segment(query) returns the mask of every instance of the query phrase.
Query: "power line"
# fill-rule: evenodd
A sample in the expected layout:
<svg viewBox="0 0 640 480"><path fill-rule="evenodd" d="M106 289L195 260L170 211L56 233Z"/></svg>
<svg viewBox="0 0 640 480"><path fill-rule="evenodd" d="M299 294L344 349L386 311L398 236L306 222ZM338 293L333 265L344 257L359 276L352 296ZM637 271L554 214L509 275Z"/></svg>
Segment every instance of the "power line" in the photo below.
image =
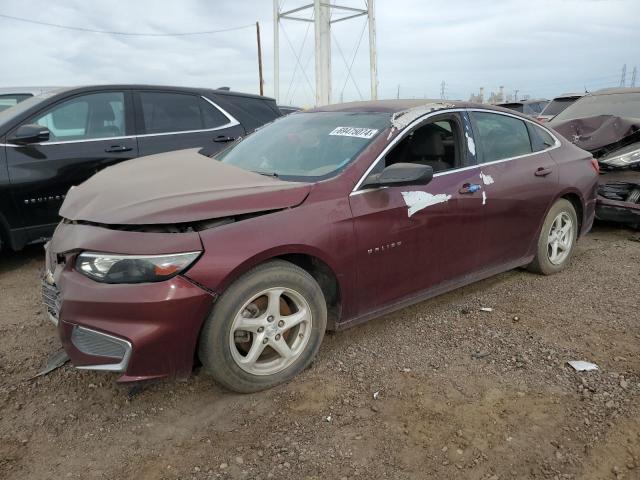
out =
<svg viewBox="0 0 640 480"><path fill-rule="evenodd" d="M19 17L4 14L0 14L1 18L17 21L62 29L92 33L113 35L126 36L149 37L175 37L184 36L205 35L233 31L248 28L255 28L255 23L215 30L187 32L169 33L150 33L128 32L101 30L52 23L35 20Z"/></svg>

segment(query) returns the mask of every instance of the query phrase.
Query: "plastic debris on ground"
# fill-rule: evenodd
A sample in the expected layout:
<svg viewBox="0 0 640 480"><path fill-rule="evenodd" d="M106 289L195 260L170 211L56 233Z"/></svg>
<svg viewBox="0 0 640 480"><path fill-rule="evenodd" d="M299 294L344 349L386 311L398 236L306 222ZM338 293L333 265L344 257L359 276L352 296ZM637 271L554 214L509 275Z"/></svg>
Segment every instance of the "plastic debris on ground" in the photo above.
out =
<svg viewBox="0 0 640 480"><path fill-rule="evenodd" d="M64 350L60 350L50 355L45 366L35 375L31 379L37 378L48 374L53 371L61 367L70 360L69 356L67 354Z"/></svg>
<svg viewBox="0 0 640 480"><path fill-rule="evenodd" d="M584 361L568 361L567 363L576 371L594 371L599 370L599 367L595 364L590 362Z"/></svg>
<svg viewBox="0 0 640 480"><path fill-rule="evenodd" d="M493 308L489 307L482 307L481 306L480 311L487 312L492 312L493 310Z"/></svg>

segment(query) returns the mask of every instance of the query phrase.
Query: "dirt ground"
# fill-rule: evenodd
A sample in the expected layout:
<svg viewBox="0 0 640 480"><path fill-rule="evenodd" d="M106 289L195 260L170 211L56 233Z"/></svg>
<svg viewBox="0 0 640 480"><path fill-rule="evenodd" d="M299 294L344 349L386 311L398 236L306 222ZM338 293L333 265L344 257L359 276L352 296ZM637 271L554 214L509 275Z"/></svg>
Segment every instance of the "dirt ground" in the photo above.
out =
<svg viewBox="0 0 640 480"><path fill-rule="evenodd" d="M518 269L386 316L344 332L327 335L314 365L288 385L253 395L238 395L223 391L200 369L186 383L158 382L137 392L115 384L115 374L78 371L68 365L42 378L29 380L59 346L54 328L44 316L40 304L38 277L43 255L41 246L0 257L0 478L8 480L67 478L96 479L353 479L561 479L640 478L640 235L629 230L600 225L580 243L570 269L553 277L541 277ZM599 372L575 373L565 364L569 360L589 360L601 366ZM493 307L493 312L480 311L481 307Z"/></svg>

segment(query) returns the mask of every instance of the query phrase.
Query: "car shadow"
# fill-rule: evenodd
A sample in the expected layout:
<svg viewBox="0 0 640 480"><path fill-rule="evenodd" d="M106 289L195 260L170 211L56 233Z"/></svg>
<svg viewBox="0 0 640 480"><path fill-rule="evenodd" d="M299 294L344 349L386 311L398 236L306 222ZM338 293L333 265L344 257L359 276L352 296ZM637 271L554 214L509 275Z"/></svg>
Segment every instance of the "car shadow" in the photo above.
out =
<svg viewBox="0 0 640 480"><path fill-rule="evenodd" d="M16 252L8 250L3 250L0 254L0 275L19 269L30 263L38 261L44 261L44 249L42 244L27 245L23 250Z"/></svg>

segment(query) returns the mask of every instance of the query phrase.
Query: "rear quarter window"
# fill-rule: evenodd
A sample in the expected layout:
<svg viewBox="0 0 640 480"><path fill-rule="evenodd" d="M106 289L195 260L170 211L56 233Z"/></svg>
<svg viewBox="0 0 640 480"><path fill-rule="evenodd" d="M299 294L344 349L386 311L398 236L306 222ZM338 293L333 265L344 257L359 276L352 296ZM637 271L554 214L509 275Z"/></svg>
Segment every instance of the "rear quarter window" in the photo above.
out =
<svg viewBox="0 0 640 480"><path fill-rule="evenodd" d="M249 133L261 126L272 121L276 118L282 116L281 112L277 109L275 102L260 98L245 97L229 95L221 96L215 96L218 97L212 100L217 103L239 120L244 127L247 133Z"/></svg>

